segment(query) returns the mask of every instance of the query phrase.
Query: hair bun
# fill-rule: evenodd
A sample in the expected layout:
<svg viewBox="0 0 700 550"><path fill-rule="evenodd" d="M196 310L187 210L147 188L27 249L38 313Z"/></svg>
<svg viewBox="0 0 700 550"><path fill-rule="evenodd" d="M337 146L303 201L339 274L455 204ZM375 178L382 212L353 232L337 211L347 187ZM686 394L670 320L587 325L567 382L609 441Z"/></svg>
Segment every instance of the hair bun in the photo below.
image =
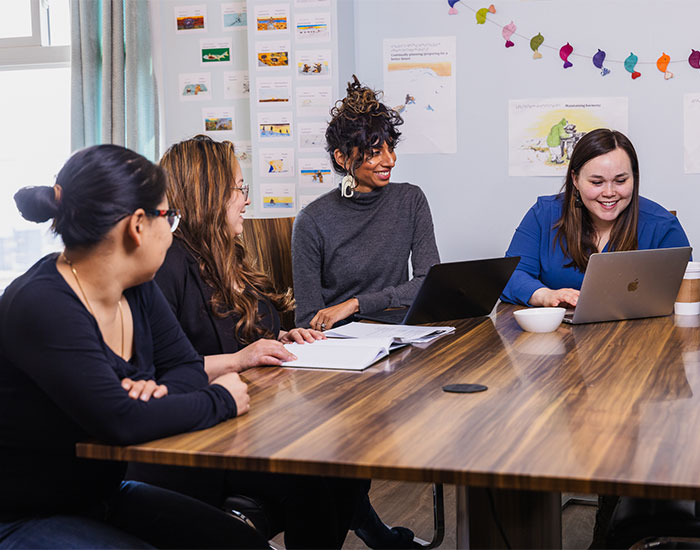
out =
<svg viewBox="0 0 700 550"><path fill-rule="evenodd" d="M58 212L59 204L56 199L55 191L53 187L45 186L33 186L20 189L14 196L15 202L23 218L30 221L38 223L44 222L55 217Z"/></svg>

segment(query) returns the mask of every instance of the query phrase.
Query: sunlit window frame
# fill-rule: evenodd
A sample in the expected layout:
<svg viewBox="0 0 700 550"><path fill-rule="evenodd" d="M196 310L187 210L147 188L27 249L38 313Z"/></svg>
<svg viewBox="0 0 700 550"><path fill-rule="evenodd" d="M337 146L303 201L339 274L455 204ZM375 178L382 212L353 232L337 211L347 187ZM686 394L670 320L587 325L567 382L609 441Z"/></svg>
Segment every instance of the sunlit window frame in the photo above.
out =
<svg viewBox="0 0 700 550"><path fill-rule="evenodd" d="M41 0L30 0L32 17L32 37L0 38L0 70L12 70L26 68L64 67L70 65L70 46L48 46L48 30L47 9L43 7Z"/></svg>

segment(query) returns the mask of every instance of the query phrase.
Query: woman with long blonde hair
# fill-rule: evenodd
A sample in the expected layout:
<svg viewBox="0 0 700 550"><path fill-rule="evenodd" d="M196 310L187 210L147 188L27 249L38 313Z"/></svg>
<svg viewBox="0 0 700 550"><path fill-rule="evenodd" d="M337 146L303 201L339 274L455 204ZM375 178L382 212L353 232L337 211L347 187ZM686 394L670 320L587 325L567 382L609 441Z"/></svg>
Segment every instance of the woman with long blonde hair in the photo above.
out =
<svg viewBox="0 0 700 550"><path fill-rule="evenodd" d="M174 240L155 279L196 350L204 356L205 369L211 380L227 372L239 372L255 366L278 365L295 357L282 346L288 342L311 342L324 337L321 333L306 329L280 330L279 311L286 311L293 307L291 292L278 293L264 274L252 267L239 236L243 230L243 215L248 204L248 186L244 184L233 143L217 142L206 136L197 136L171 146L159 162L169 178L167 195L170 205L179 209L183 218L174 234ZM271 534L284 530L286 548L340 548L346 536L356 505L366 487L365 483L330 478L278 475L252 472L210 471L131 465L131 477L183 492L220 507L231 494L243 494L264 502Z"/></svg>

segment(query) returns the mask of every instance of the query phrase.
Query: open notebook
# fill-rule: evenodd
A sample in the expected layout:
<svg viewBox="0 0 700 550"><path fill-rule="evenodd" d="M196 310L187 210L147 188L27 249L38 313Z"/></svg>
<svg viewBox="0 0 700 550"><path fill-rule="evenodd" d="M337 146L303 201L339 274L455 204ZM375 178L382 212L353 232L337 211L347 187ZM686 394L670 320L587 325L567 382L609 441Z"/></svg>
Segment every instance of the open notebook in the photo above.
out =
<svg viewBox="0 0 700 550"><path fill-rule="evenodd" d="M363 323L352 323L324 332L329 339L303 344L285 344L286 348L297 357L297 360L284 363L284 367L293 367L350 370L363 370L389 354L392 350L410 344L426 344L443 335L454 332L454 327L432 327L387 325Z"/></svg>

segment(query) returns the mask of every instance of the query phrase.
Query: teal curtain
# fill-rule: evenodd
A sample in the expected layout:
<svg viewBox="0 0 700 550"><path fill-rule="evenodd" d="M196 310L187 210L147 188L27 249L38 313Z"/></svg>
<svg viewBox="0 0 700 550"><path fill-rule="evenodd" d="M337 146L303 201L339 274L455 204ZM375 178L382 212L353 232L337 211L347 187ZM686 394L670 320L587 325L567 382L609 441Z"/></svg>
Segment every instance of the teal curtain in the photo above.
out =
<svg viewBox="0 0 700 550"><path fill-rule="evenodd" d="M100 143L112 143L128 147L153 160L158 160L159 150L157 93L151 53L149 1L145 0L72 0L71 5L71 145L73 150Z"/></svg>

